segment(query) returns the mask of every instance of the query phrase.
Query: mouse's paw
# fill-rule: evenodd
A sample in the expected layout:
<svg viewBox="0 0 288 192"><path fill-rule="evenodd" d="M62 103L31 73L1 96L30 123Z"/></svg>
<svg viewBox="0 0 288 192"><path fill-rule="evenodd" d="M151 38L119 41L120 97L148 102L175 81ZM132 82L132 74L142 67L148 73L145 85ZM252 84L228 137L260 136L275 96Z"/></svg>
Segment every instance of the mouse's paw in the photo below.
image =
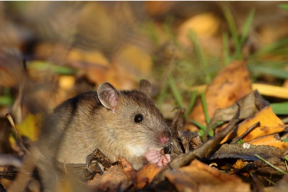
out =
<svg viewBox="0 0 288 192"><path fill-rule="evenodd" d="M161 154L160 159L157 164L157 165L161 167L167 165L171 160L170 154L164 154L166 155L162 155Z"/></svg>
<svg viewBox="0 0 288 192"><path fill-rule="evenodd" d="M144 155L144 156L147 160L150 163L157 164L159 166L164 166L169 163L171 159L169 154L162 155L159 151L155 150L151 150L147 151Z"/></svg>

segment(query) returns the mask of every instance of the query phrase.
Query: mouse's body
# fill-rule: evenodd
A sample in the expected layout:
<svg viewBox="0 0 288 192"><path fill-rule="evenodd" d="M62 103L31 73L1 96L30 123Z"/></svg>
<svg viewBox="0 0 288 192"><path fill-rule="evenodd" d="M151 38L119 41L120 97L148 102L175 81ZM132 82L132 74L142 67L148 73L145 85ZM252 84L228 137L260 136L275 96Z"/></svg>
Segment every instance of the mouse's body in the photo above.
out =
<svg viewBox="0 0 288 192"><path fill-rule="evenodd" d="M51 156L55 157L59 161L65 163L85 164L87 155L91 153L97 148L114 163L119 155L124 157L132 164L135 169L139 169L147 161L161 165L160 150L164 147L168 145L170 138L170 131L162 115L147 95L150 90L150 82L142 80L140 84L140 90L124 91L117 91L111 84L107 83L101 84L96 92L90 92L79 95L66 101L57 107L53 113L49 116L44 125L42 135L40 139L44 140L42 148Z"/></svg>

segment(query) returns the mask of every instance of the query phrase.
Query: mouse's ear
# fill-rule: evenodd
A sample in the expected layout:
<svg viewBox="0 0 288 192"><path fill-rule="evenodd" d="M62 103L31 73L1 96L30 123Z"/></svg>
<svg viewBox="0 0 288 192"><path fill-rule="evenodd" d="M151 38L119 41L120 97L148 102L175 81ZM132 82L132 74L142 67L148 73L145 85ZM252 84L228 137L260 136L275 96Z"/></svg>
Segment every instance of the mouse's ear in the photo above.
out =
<svg viewBox="0 0 288 192"><path fill-rule="evenodd" d="M106 82L100 85L97 90L98 97L102 105L108 109L111 109L113 113L114 112L115 112L119 103L119 94L118 92L110 83Z"/></svg>
<svg viewBox="0 0 288 192"><path fill-rule="evenodd" d="M152 96L151 95L152 89L152 87L149 81L144 79L141 79L140 82L140 88L139 90L143 93L148 97Z"/></svg>

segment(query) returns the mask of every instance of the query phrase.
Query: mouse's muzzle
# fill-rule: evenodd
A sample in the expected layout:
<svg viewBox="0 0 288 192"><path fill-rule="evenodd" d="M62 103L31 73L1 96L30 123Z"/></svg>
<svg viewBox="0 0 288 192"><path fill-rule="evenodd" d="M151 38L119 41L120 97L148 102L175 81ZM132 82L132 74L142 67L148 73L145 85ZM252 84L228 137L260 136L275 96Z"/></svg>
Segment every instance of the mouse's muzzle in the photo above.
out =
<svg viewBox="0 0 288 192"><path fill-rule="evenodd" d="M168 145L170 141L171 135L170 131L166 130L162 132L159 134L159 140L161 144Z"/></svg>

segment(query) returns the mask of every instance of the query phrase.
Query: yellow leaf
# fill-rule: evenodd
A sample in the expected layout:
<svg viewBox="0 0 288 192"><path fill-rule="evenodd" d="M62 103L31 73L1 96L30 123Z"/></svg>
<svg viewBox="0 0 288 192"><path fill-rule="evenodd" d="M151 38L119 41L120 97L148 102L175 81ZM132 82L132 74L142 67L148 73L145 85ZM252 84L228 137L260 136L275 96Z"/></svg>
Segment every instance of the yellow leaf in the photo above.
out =
<svg viewBox="0 0 288 192"><path fill-rule="evenodd" d="M180 43L187 46L192 43L191 42L188 38L189 30L193 30L198 38L210 38L217 33L220 27L220 19L216 16L214 14L210 13L206 12L208 13L199 14L190 18L181 25L179 26L177 38Z"/></svg>
<svg viewBox="0 0 288 192"><path fill-rule="evenodd" d="M31 141L35 141L38 137L39 132L41 124L42 119L42 115L40 114L35 115L31 114L29 114L24 121L20 124L16 125L16 127L20 135L25 136L31 139Z"/></svg>
<svg viewBox="0 0 288 192"><path fill-rule="evenodd" d="M270 85L264 84L255 83L251 85L253 90L258 90L258 91L261 95L275 97L279 98L288 99L288 86L286 87L282 87ZM190 88L188 87L183 87L185 90L193 92L192 91L204 92L206 90L207 86L208 85L198 85L200 86L195 86Z"/></svg>
<svg viewBox="0 0 288 192"><path fill-rule="evenodd" d="M75 77L73 76L60 76L59 79L59 87L63 89L68 90L72 88L75 82Z"/></svg>
<svg viewBox="0 0 288 192"><path fill-rule="evenodd" d="M149 54L143 50L136 46L132 45L126 45L118 54L116 57L116 62L123 66L125 66L128 71L139 73L143 73L146 74L150 72L152 68L152 60Z"/></svg>
<svg viewBox="0 0 288 192"><path fill-rule="evenodd" d="M277 140L277 138L273 135L270 135L262 137L255 139L254 139L248 142L249 143L253 145L266 145L276 147L282 149L288 149L288 143L286 142L282 142L281 140Z"/></svg>
<svg viewBox="0 0 288 192"><path fill-rule="evenodd" d="M241 61L235 61L230 63L226 68L222 69L207 88L205 93L208 110L209 117L213 117L216 110L220 108L225 108L233 104L238 100L252 91L251 81L250 79L250 75L245 63ZM190 115L190 118L195 120L202 124L206 124L202 103L200 101L194 108ZM193 130L193 126L191 126L186 128L190 129L188 130Z"/></svg>
<svg viewBox="0 0 288 192"><path fill-rule="evenodd" d="M281 132L283 131L285 127L283 123L275 114L270 106L264 108L253 116L244 120L238 127L237 129L229 134L223 139L221 143L223 143L230 139L241 136L245 131L258 122L260 122L260 127L257 127L254 129L249 133L242 139L244 142L252 140L256 138Z"/></svg>
<svg viewBox="0 0 288 192"><path fill-rule="evenodd" d="M92 50L90 51L78 49L74 49L70 51L67 57L68 62L73 63L73 66L81 68L83 68L87 67L86 65L79 63L75 63L78 61L85 62L90 64L94 64L96 66L94 67L104 66L108 66L109 64L108 60L107 60L101 52ZM94 65L90 66L92 67Z"/></svg>

